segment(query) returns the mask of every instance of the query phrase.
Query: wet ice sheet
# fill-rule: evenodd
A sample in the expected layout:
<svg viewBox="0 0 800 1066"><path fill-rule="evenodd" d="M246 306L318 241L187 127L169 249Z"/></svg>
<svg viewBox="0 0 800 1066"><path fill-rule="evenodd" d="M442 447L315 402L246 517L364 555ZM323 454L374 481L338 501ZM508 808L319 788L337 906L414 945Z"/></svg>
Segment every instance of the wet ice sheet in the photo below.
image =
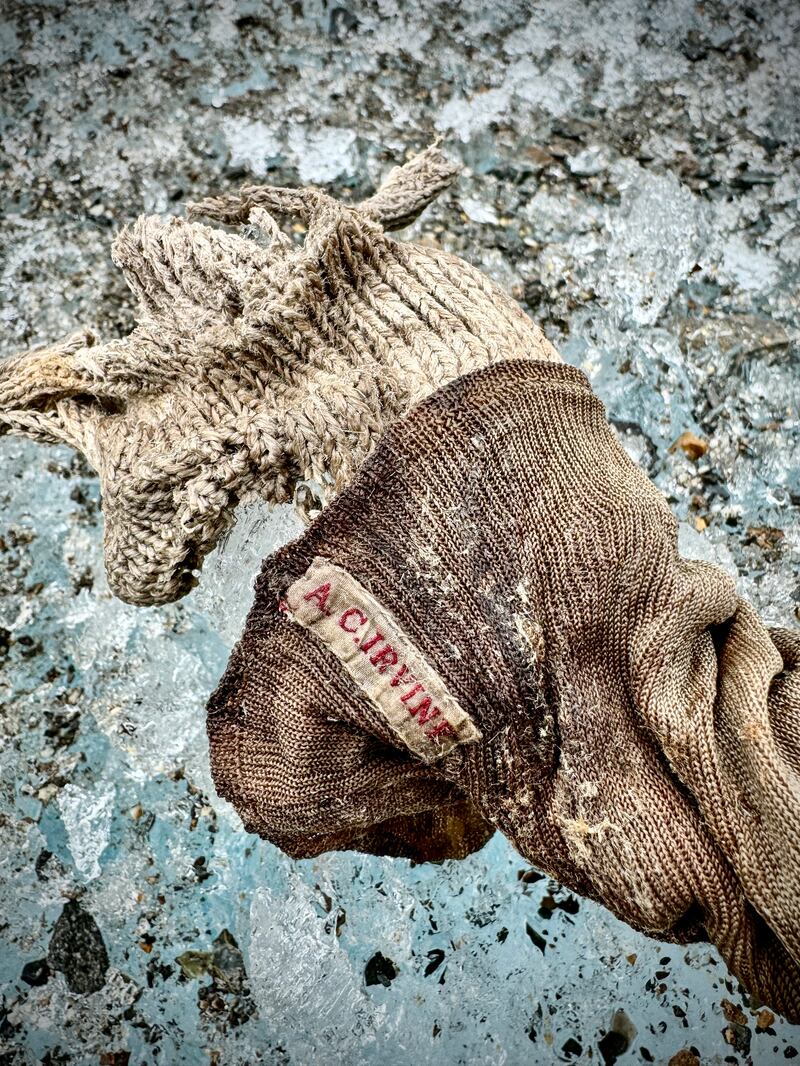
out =
<svg viewBox="0 0 800 1066"><path fill-rule="evenodd" d="M182 201L247 179L332 182L339 193L364 194L395 155L441 130L469 168L452 193L428 210L411 234L468 256L515 293L572 362L589 372L626 447L657 481L681 519L681 550L722 564L770 621L792 624L798 598L798 228L797 11L788 4L757 12L681 4L658 10L626 0L595 8L552 0L523 15L518 4L428 8L423 22L397 6L268 8L239 0L210 10L178 3L165 12L139 5L55 7L29 5L0 25L4 96L3 350L8 352L92 322L105 337L129 325L131 306L107 255L113 225L146 210L181 211ZM259 558L299 529L291 512L249 508L186 602L140 611L112 599L103 580L96 481L68 451L2 439L0 578L0 817L3 829L0 1052L19 1062L432 1062L656 1061L693 1046L705 1061L771 1062L800 1045L797 1031L760 1013L736 988L711 950L658 945L530 871L499 837L467 861L434 866L340 854L298 864L242 832L234 812L212 794L202 711L243 620ZM675 446L688 431L701 446Z"/></svg>

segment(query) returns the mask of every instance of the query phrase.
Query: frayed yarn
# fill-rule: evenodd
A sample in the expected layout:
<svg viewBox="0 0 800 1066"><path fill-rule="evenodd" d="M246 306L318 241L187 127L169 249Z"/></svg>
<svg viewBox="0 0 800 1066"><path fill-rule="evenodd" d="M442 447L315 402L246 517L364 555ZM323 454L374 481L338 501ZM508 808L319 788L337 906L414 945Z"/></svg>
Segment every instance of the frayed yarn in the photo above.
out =
<svg viewBox="0 0 800 1066"><path fill-rule="evenodd" d="M86 456L101 478L106 568L111 589L127 602L144 605L173 601L190 590L205 556L231 525L238 502L256 497L277 503L292 501L298 483L316 481L327 501L349 481L387 426L440 386L472 370L509 358L559 359L541 331L502 290L463 260L440 250L394 240L386 232L411 222L453 179L458 171L435 145L392 172L376 194L357 206L348 206L313 188L246 187L241 193L208 199L190 207L190 214L250 228L236 234L180 218L142 217L119 233L111 254L139 302L138 325L128 337L99 345L88 331L0 363L0 429L47 442L66 442ZM283 234L274 216L296 217L308 226L304 244L298 248Z"/></svg>

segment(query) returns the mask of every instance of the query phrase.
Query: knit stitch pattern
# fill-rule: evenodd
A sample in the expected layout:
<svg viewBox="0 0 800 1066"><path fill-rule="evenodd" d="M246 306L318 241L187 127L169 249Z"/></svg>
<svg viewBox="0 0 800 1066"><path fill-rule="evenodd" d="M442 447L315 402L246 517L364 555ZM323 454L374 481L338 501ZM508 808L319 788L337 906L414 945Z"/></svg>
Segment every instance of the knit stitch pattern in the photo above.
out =
<svg viewBox="0 0 800 1066"><path fill-rule="evenodd" d="M233 522L237 503L257 496L271 502L290 502L300 482L315 482L324 503L347 483L388 424L443 384L471 370L508 358L559 359L539 328L497 286L464 261L437 249L394 240L386 231L409 223L454 178L456 171L435 145L392 173L375 195L357 207L343 205L316 189L246 188L240 194L203 201L192 212L250 228L234 234L182 219L141 218L118 235L112 255L139 301L138 325L130 336L101 345L85 330L56 345L0 362L0 432L10 431L48 442L66 442L83 453L100 476L105 529L105 558L110 588L124 600L141 605L169 602L191 590L203 559ZM292 215L308 227L300 248L281 231L275 215Z"/></svg>
<svg viewBox="0 0 800 1066"><path fill-rule="evenodd" d="M470 373L438 390L390 428L349 485L299 539L266 560L242 639L209 706L208 727L215 784L237 807L247 827L299 858L348 847L430 857L464 854L486 838L479 819L503 832L526 859L577 893L599 901L640 931L680 943L709 939L747 989L796 1022L800 1012L800 633L764 627L721 568L678 556L676 522L662 496L622 450L582 372L559 363L513 360ZM299 579L321 560L365 589L476 727L471 736L427 762L407 743L330 643L291 615ZM400 684L402 665L369 627L368 610L354 607L339 616L342 600L329 619L370 652L376 670L389 663ZM325 586L305 594L304 605L330 611ZM446 821L446 831L430 832L434 815ZM382 826L394 830L384 849Z"/></svg>

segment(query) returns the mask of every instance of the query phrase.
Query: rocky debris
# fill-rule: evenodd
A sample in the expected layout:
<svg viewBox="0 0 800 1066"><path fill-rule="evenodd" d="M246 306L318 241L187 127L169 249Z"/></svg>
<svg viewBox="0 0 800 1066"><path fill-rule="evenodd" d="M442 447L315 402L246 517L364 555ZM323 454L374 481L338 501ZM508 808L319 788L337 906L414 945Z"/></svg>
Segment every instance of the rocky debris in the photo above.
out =
<svg viewBox="0 0 800 1066"><path fill-rule="evenodd" d="M376 952L366 963L364 971L364 979L367 986L380 985L388 989L398 975L398 970L394 962L380 952Z"/></svg>
<svg viewBox="0 0 800 1066"><path fill-rule="evenodd" d="M63 973L69 990L79 995L86 995L98 991L104 986L109 965L108 955L102 934L93 916L76 900L68 900L55 924L48 951L47 961L52 969Z"/></svg>
<svg viewBox="0 0 800 1066"><path fill-rule="evenodd" d="M700 1066L701 1060L698 1054L691 1050L683 1049L669 1059L668 1066Z"/></svg>
<svg viewBox="0 0 800 1066"><path fill-rule="evenodd" d="M742 358L760 353L766 353L787 348L791 338L782 323L757 315L743 313L698 319L685 318L677 322L682 347L688 354L706 349Z"/></svg>
<svg viewBox="0 0 800 1066"><path fill-rule="evenodd" d="M638 1031L625 1011L619 1007L614 1013L610 1028L601 1038L598 1044L599 1051L605 1066L612 1066L623 1055L628 1051L636 1037Z"/></svg>
<svg viewBox="0 0 800 1066"><path fill-rule="evenodd" d="M779 556L785 544L785 531L779 528L764 526L751 526L747 528L744 540L744 544L748 545L753 544L762 550L767 557L774 560Z"/></svg>
<svg viewBox="0 0 800 1066"><path fill-rule="evenodd" d="M28 962L24 966L21 973L21 980L28 985L35 987L46 984L50 977L51 972L46 958Z"/></svg>
<svg viewBox="0 0 800 1066"><path fill-rule="evenodd" d="M679 449L691 460L695 461L705 455L708 450L708 442L699 437L691 431L684 431L669 448L670 452L674 452Z"/></svg>
<svg viewBox="0 0 800 1066"><path fill-rule="evenodd" d="M776 1018L773 1012L766 1008L762 1008L758 1013L756 1017L756 1032L760 1033L770 1030L775 1022Z"/></svg>
<svg viewBox="0 0 800 1066"><path fill-rule="evenodd" d="M748 1024L749 1020L742 1009L723 997L720 1004L728 1024L723 1031L723 1036L726 1043L739 1053L747 1056L750 1052L752 1033Z"/></svg>
<svg viewBox="0 0 800 1066"><path fill-rule="evenodd" d="M251 997L243 955L235 939L225 928L215 939L209 951L190 950L179 955L176 960L184 979L193 980L208 976L211 982L198 988L198 1006L202 1015L209 1017L220 1027L237 1027L245 1022L252 1016L256 1009Z"/></svg>

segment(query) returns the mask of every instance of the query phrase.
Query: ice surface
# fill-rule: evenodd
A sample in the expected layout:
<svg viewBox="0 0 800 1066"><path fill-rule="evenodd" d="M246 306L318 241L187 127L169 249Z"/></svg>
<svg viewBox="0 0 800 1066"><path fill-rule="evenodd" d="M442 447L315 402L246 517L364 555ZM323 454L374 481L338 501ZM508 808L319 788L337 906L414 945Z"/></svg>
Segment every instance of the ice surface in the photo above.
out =
<svg viewBox="0 0 800 1066"><path fill-rule="evenodd" d="M475 222L487 224L498 224L497 214L492 207L475 198L469 197L462 197L459 202L462 209L470 220Z"/></svg>
<svg viewBox="0 0 800 1066"><path fill-rule="evenodd" d="M278 892L263 886L256 890L250 909L250 978L262 1012L277 1031L283 1033L290 1053L309 1060L320 1047L334 1047L343 1058L354 1059L363 1047L374 1043L376 1031L386 1019L387 1009L371 1003L358 964L349 958L339 939L339 909L334 913L328 898L308 883L296 872ZM296 964L287 970L285 960L291 956Z"/></svg>
<svg viewBox="0 0 800 1066"><path fill-rule="evenodd" d="M354 130L330 127L309 129L301 126L293 128L289 133L289 145L298 161L298 171L299 179L302 184L321 184L333 182L343 174L352 172L354 160L353 150L357 136Z"/></svg>
<svg viewBox="0 0 800 1066"><path fill-rule="evenodd" d="M748 290L764 290L774 285L778 281L780 270L779 265L775 258L751 246L742 237L733 237L726 243L721 266L721 273L735 281L742 288Z"/></svg>
<svg viewBox="0 0 800 1066"><path fill-rule="evenodd" d="M532 13L515 3L428 5L422 14L392 0L354 7L230 2L212 7L97 3L27 6L0 22L5 111L3 115L2 350L6 353L92 323L106 337L130 327L131 302L108 254L113 228L145 209L181 213L184 201L249 180L333 182L337 193L366 194L393 162L440 131L466 168L457 186L410 228L408 235L465 255L512 291L570 360L589 374L624 445L662 489L679 519L681 552L722 565L771 623L797 624L800 478L798 118L800 18L795 5L660 5L620 0L601 5L545 0ZM260 559L303 528L292 509L245 505L227 541L207 559L199 587L181 603L142 611L113 599L104 580L97 481L69 451L2 438L0 489L0 1060L21 1064L204 1064L613 1062L655 1061L693 1047L704 1062L771 1063L800 1049L799 1030L760 1014L707 947L671 947L647 939L528 868L500 836L466 861L432 866L346 854L297 863L243 832L236 814L212 792L203 711L249 607ZM674 444L689 429L709 446L695 459ZM723 999L743 1008L748 1027L732 1030Z"/></svg>
<svg viewBox="0 0 800 1066"><path fill-rule="evenodd" d="M88 881L99 877L101 873L100 859L108 843L115 796L115 790L111 784L102 785L92 790L68 783L58 793L58 804L62 821L66 830L69 848L77 871Z"/></svg>
<svg viewBox="0 0 800 1066"><path fill-rule="evenodd" d="M193 601L201 611L213 619L214 629L227 645L232 645L239 636L252 598L252 583L263 559L281 545L300 535L304 527L295 509L289 505L271 508L262 502L257 501L238 508L236 526L209 556L204 564L201 583L193 595Z"/></svg>
<svg viewBox="0 0 800 1066"><path fill-rule="evenodd" d="M569 1061L562 1049L571 1037L586 1051L621 1011L636 1031L656 1033L669 997L662 992L632 1002L625 990L628 983L647 983L657 971L682 990L675 1002L694 1034L720 1013L712 1006L713 987L721 987L722 965L707 947L677 950L642 938L595 906L581 902L524 865L498 835L479 855L434 867L348 855L329 855L290 872L279 891L259 889L251 906L250 977L263 1012L284 1036L284 1046L296 1061L331 1061L409 1065L420 1062L526 1062ZM665 1061L686 1044L683 1024L659 1038L659 1061ZM287 973L285 958L294 954L296 962ZM337 1048L329 1060L325 1059L325 1047Z"/></svg>
<svg viewBox="0 0 800 1066"><path fill-rule="evenodd" d="M228 120L224 128L224 133L230 154L230 165L232 169L243 168L255 178L262 178L266 175L270 163L281 155L282 144L273 134L269 124L262 120L250 120L246 118L235 117Z"/></svg>
<svg viewBox="0 0 800 1066"><path fill-rule="evenodd" d="M639 167L618 167L616 177L621 190L619 206L611 211L608 225L609 241L597 287L598 294L605 300L614 319L625 325L650 326L658 321L681 282L686 278L707 241L702 203L671 174L655 177Z"/></svg>

